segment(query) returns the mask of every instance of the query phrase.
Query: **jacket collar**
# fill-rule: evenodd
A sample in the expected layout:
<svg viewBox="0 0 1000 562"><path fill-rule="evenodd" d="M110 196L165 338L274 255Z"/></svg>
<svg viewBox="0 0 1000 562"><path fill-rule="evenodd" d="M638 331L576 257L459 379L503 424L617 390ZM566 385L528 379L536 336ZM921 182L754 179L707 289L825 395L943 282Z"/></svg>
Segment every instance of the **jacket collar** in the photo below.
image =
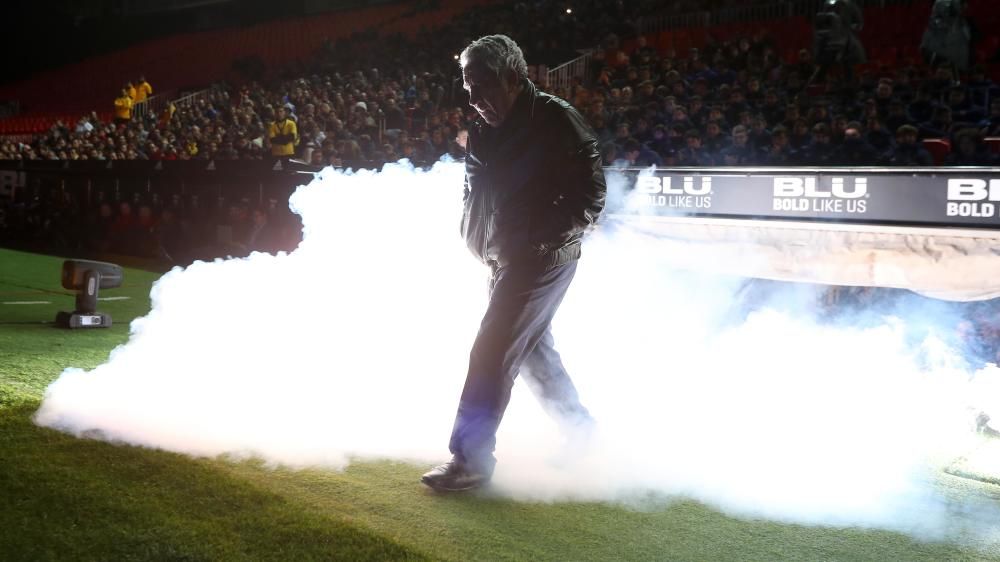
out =
<svg viewBox="0 0 1000 562"><path fill-rule="evenodd" d="M511 108L511 112L507 119L501 124L501 128L505 128L508 125L533 117L534 111L534 103L537 93L537 89L530 80L524 79L522 82L522 89Z"/></svg>

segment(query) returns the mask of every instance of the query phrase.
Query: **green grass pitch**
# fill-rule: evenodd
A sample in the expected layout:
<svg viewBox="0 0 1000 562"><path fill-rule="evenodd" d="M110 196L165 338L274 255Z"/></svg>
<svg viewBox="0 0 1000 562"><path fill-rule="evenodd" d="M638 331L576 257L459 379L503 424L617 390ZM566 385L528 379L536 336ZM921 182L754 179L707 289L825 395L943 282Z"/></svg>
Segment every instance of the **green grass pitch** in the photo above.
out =
<svg viewBox="0 0 1000 562"><path fill-rule="evenodd" d="M73 437L31 423L47 386L68 366L91 368L105 361L111 350L128 339L128 321L149 311L149 287L159 274L127 269L124 287L102 294L130 298L101 302L100 309L113 315L112 329L69 331L51 325L56 312L73 308L73 296L59 287L60 258L0 250L0 303L46 301L51 304L0 304L0 560L284 560L556 560L560 561L667 560L861 560L888 561L1000 560L1000 553L954 542L924 542L894 532L847 528L812 527L732 517L683 498L649 502L641 509L602 503L523 503L480 494L435 495L417 482L425 467L387 461L354 463L346 471L273 469L260 462L193 458L167 452ZM1000 500L1000 487L942 475L941 484L950 496L983 492Z"/></svg>

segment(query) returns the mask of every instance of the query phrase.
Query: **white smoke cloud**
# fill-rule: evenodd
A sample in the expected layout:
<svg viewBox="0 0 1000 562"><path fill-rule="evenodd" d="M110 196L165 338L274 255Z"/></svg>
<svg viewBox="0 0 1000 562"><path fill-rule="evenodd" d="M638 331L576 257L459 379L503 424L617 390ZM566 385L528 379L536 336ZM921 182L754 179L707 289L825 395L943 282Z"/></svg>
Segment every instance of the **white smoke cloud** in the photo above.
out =
<svg viewBox="0 0 1000 562"><path fill-rule="evenodd" d="M786 301L781 310L765 307L736 322L731 315L739 281L676 270L656 259L655 242L609 222L590 238L575 281L555 323L557 346L599 428L585 449L559 434L523 385L518 383L499 435L494 493L525 500L622 500L651 494L692 497L731 513L813 524L876 526L934 538L967 532L1000 512L984 498L947 499L940 489L940 466L972 446L972 407L997 409L998 391L989 396L976 387L1000 384L997 368L983 370L972 380L946 345L931 332L915 343L906 322L892 319L858 328L819 322ZM485 303L487 272L469 256L458 233L463 171L460 164L439 164L425 173L403 165L387 166L383 173L326 171L294 194L290 205L302 215L305 238L296 252L196 264L167 273L152 289L152 312L134 322L128 343L114 350L108 362L91 371L68 369L49 388L35 420L44 426L197 455L252 455L286 465L344 467L353 457L406 459L425 464L443 461L471 344Z"/></svg>

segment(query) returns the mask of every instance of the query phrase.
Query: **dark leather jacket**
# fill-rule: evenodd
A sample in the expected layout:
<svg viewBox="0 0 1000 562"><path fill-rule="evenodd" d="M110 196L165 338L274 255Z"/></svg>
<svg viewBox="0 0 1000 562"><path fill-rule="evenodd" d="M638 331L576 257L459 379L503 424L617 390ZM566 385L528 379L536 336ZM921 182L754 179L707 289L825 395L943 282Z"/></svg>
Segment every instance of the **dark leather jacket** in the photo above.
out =
<svg viewBox="0 0 1000 562"><path fill-rule="evenodd" d="M477 258L490 265L503 267L513 263L532 263L552 266L564 264L579 258L583 232L596 222L605 204L606 185L595 133L580 114L565 101L537 90L529 81L525 86L504 122L496 129L481 121L470 129L467 147L465 204L461 230L468 247Z"/></svg>

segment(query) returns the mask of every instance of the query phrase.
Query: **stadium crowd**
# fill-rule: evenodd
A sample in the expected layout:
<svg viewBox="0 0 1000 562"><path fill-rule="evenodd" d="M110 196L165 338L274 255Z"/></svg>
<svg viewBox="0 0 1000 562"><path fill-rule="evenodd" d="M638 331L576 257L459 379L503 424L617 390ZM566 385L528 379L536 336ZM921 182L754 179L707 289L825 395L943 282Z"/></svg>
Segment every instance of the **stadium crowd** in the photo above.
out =
<svg viewBox="0 0 1000 562"><path fill-rule="evenodd" d="M955 147L945 164L990 164L995 161L981 139L1000 133L1000 100L989 99L994 86L981 66L973 68L964 82L955 82L948 65L930 67L911 60L893 68L872 68L850 81L836 74L806 88L817 68L812 51L804 46L794 61L782 61L768 36L709 38L700 50L657 52L639 35L630 53L620 48L624 39L636 36L643 3L630 11L620 2L596 2L588 13L552 13L555 3L518 3L511 8L467 14L453 22L448 34L464 40L498 28L511 30L532 61L566 61L577 53L567 46L596 47L591 66L592 81L554 90L586 114L601 138L607 164L686 166L762 165L930 165L933 160L919 142L926 138L945 138ZM159 115L132 116L117 99L115 119L103 123L94 112L75 123L57 123L45 134L25 143L5 142L0 146L0 159L99 160L265 159L278 156L297 158L316 166L374 167L403 158L424 166L446 154L461 157L460 131L469 127L473 114L463 101L451 43L434 39L428 33L415 39L358 35L352 41L326 45L312 61L271 73L273 79L233 85L218 82L188 105L170 106ZM135 88L129 83L119 99L135 98ZM545 22L518 28L514 22Z"/></svg>
<svg viewBox="0 0 1000 562"><path fill-rule="evenodd" d="M794 60L783 60L766 32L736 37L707 37L700 49L657 51L638 33L640 18L662 8L655 2L626 3L608 0L582 3L571 13L555 2L522 2L469 11L453 20L446 31L423 31L412 39L366 32L323 46L312 59L277 69L247 68L247 79L239 84L217 82L187 103L169 104L161 113L131 113L131 107L153 91L144 77L123 87L113 120L102 120L96 110L72 123L59 123L29 142L0 142L0 159L49 160L256 160L295 159L316 167L372 168L404 158L419 166L429 165L446 155L461 159L465 133L476 113L466 105L454 53L471 38L497 30L509 33L525 48L528 61L553 65L577 56L576 48L593 48L589 80L578 79L569 87L551 89L539 72L540 86L573 103L588 119L599 135L606 166L866 165L925 166L935 163L921 141L932 138L946 139L953 148L942 163L950 165L991 165L997 161L982 139L1000 134L1000 98L982 66L973 66L958 82L950 65L905 61L893 67L873 66L849 76L838 68L818 70L813 50L804 44ZM200 236L235 219L242 233L256 209L242 201L204 213L137 200L122 204L100 201L71 223L101 225L85 237L61 237L79 244L146 255L198 255ZM8 210L0 225L6 236L36 237L52 219L30 215L58 212L61 202L40 200ZM184 237L174 237L174 250L159 242L173 220L183 226ZM246 239L208 235L220 244L215 251L238 251ZM274 223L289 224L286 217L271 217ZM295 247L294 240L272 247Z"/></svg>

